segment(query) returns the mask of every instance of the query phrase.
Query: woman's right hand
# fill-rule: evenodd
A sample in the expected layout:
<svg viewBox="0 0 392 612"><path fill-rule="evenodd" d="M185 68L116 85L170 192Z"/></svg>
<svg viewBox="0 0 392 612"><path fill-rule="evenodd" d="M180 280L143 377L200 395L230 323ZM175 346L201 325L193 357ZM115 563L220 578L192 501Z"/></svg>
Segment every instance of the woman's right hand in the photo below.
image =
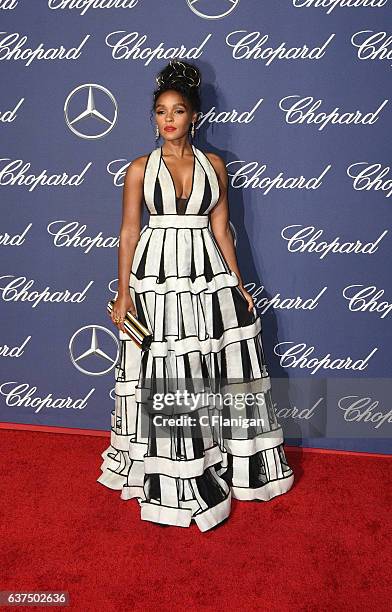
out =
<svg viewBox="0 0 392 612"><path fill-rule="evenodd" d="M136 309L130 294L123 296L118 296L115 301L113 307L112 312L108 313L113 322L117 327L117 328L125 333L124 322L123 323L126 313L129 309L133 315L136 316ZM120 319L120 321L116 321L115 319Z"/></svg>

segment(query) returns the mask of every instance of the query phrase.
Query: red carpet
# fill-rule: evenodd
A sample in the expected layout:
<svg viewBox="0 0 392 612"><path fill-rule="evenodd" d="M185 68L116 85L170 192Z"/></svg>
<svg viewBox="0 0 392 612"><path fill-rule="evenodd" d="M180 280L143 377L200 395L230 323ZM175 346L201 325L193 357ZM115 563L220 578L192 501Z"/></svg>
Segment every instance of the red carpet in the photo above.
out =
<svg viewBox="0 0 392 612"><path fill-rule="evenodd" d="M309 451L284 447L297 479L289 493L266 502L233 502L231 518L213 530L202 534L194 523L190 528L162 527L140 520L137 500L122 501L119 492L108 490L97 482L102 453L109 438L0 429L2 453L1 472L2 489L1 590L68 590L72 609L110 611L222 610L313 611L390 610L390 573L391 457ZM41 608L16 608L32 610Z"/></svg>

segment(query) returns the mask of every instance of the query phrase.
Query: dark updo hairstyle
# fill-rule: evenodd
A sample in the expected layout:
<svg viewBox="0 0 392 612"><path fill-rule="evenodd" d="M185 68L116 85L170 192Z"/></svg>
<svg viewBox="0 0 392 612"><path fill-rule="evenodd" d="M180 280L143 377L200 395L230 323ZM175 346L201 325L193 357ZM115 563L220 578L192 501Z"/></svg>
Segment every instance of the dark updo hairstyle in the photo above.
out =
<svg viewBox="0 0 392 612"><path fill-rule="evenodd" d="M176 60L172 60L157 74L156 81L158 86L153 93L153 105L150 114L154 113L158 97L165 91L174 90L178 92L187 99L193 112L199 113L201 110L200 87L201 81L201 74L199 69L193 64Z"/></svg>

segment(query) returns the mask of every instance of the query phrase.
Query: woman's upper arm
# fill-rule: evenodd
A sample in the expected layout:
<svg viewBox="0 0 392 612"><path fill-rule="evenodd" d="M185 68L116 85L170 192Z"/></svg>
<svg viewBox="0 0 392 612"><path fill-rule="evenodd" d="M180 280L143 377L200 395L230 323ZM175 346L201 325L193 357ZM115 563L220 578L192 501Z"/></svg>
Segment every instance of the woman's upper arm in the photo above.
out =
<svg viewBox="0 0 392 612"><path fill-rule="evenodd" d="M124 181L122 207L122 218L121 233L125 232L127 235L139 237L140 233L143 202L143 184L144 172L147 156L141 156L132 161L127 168Z"/></svg>
<svg viewBox="0 0 392 612"><path fill-rule="evenodd" d="M215 235L223 234L228 231L230 231L229 218L228 191L228 176L226 166L224 160L218 155L214 153L208 153L207 155L217 173L220 191L219 199L211 211L210 216L211 227Z"/></svg>

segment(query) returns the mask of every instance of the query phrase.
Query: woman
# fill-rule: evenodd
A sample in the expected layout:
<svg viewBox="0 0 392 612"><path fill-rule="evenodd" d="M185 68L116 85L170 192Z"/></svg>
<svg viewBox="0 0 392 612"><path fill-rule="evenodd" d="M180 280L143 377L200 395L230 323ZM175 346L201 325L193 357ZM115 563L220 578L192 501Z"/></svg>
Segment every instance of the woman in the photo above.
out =
<svg viewBox="0 0 392 612"><path fill-rule="evenodd" d="M123 195L123 216L120 236L118 294L110 317L119 330L120 356L116 366L115 406L112 415L111 445L104 451L99 482L110 488L120 490L122 499L136 498L141 508L141 519L164 525L189 526L193 519L202 532L210 529L229 517L232 497L243 500L268 500L289 490L295 478L283 451L283 436L272 405L269 379L262 350L260 318L256 314L252 297L243 286L229 224L227 193L228 178L224 161L216 154L203 152L189 141L189 131L193 139L196 119L200 109L200 72L194 65L172 60L158 75L153 107L156 123L156 138L163 137L164 143L149 154L135 159L127 169ZM153 340L149 350L140 351L125 332L123 320L128 309L153 332ZM143 199L150 213L149 225L139 233Z"/></svg>

